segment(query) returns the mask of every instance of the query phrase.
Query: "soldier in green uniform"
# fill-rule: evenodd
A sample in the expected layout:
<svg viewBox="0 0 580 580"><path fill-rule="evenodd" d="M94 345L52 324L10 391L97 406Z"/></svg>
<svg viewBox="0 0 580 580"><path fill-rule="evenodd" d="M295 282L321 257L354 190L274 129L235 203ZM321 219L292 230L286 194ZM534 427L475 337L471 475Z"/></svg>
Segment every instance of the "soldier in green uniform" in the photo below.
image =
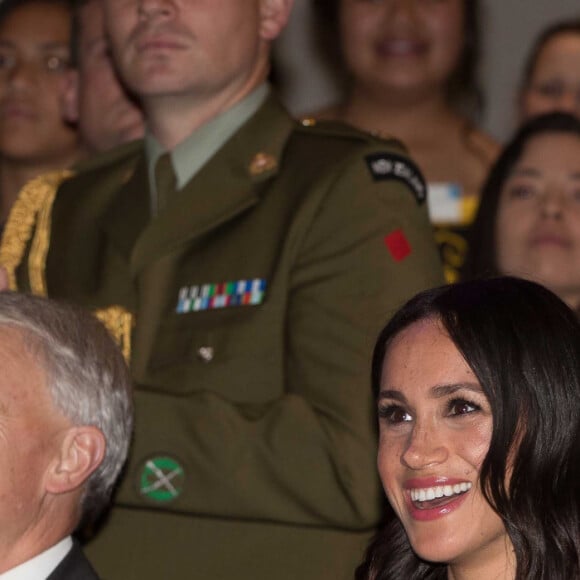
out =
<svg viewBox="0 0 580 580"><path fill-rule="evenodd" d="M375 468L375 430L368 375L375 334L393 310L417 290L443 282L426 210L424 181L399 144L336 125L293 121L265 83L271 43L287 21L291 0L106 0L107 20L115 58L128 85L142 98L148 126L145 142L126 146L93 161L74 176L52 175L25 188L6 231L0 255L13 285L94 308L123 344L136 385L136 429L131 457L109 518L86 550L100 574L107 579L190 578L208 580L349 580L381 515L381 495Z"/></svg>

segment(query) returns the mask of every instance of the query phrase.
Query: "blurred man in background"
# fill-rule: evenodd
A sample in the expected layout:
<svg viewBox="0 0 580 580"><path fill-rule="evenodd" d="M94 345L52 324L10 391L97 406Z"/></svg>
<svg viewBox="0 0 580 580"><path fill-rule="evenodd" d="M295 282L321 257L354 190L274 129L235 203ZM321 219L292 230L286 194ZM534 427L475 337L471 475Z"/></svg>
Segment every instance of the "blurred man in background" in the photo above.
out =
<svg viewBox="0 0 580 580"><path fill-rule="evenodd" d="M72 67L66 95L66 117L70 122L77 123L83 142L91 153L103 152L122 144L142 137L144 132L142 111L137 101L127 90L115 69L105 28L103 0L75 0L73 6L74 16L71 49L71 59Z"/></svg>

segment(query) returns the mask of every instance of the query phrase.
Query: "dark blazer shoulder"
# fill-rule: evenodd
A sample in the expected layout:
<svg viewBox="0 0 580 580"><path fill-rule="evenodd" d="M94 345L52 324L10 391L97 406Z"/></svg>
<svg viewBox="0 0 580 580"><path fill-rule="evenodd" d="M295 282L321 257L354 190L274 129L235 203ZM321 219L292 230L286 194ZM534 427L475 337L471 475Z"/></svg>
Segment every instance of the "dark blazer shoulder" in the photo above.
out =
<svg viewBox="0 0 580 580"><path fill-rule="evenodd" d="M70 551L60 563L54 571L48 576L47 580L99 580L99 577L84 554L79 544L75 541Z"/></svg>

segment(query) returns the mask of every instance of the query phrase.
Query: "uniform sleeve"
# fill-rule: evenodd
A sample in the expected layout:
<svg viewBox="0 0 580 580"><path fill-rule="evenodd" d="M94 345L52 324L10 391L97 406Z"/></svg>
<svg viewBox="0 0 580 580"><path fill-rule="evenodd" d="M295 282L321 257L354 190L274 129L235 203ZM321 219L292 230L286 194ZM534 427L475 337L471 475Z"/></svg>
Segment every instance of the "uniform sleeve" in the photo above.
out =
<svg viewBox="0 0 580 580"><path fill-rule="evenodd" d="M398 306L420 290L442 283L441 270L424 204L419 205L415 192L402 181L373 175L371 160L392 159L388 151L375 151L365 156L359 156L329 184L329 193L319 211L302 248L300 261L293 274L293 289L289 313L290 329L288 345L288 386L312 411L312 431L303 445L319 452L304 469L324 469L324 483L316 490L316 476L311 483L319 496L314 501L329 520L336 516L338 525L374 523L377 517L376 432L370 385L370 358L378 332ZM304 423L298 417L294 429ZM291 427L286 440L291 441ZM296 486L300 480L294 475Z"/></svg>
<svg viewBox="0 0 580 580"><path fill-rule="evenodd" d="M316 182L316 192L305 201L304 219L292 234L292 266L288 272L284 337L285 349L272 390L282 394L264 405L242 405L203 388L183 398L163 396L153 391L139 392L136 401L137 432L148 436L136 439L132 462L119 497L119 502L211 516L360 530L375 526L380 515L380 488L376 467L376 429L370 385L370 358L376 335L393 311L416 292L444 282L425 208L404 175L392 178L371 163L390 158L392 151L378 145L356 153ZM248 376L242 372L230 379L240 391L247 387ZM171 504L151 497L156 489L166 491ZM146 459L153 449L158 449L158 462ZM180 450L173 456L163 459L164 449ZM170 486L162 480L171 477ZM276 364L264 359L263 365Z"/></svg>

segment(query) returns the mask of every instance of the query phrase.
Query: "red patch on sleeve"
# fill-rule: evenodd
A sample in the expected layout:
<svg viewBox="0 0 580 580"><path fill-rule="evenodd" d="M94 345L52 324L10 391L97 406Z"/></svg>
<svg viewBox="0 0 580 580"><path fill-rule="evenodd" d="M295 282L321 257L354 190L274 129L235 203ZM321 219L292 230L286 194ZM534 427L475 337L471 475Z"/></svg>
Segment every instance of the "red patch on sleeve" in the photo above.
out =
<svg viewBox="0 0 580 580"><path fill-rule="evenodd" d="M385 244L389 251L393 259L398 263L408 257L412 250L412 249L402 229L398 229L387 235L384 239Z"/></svg>

